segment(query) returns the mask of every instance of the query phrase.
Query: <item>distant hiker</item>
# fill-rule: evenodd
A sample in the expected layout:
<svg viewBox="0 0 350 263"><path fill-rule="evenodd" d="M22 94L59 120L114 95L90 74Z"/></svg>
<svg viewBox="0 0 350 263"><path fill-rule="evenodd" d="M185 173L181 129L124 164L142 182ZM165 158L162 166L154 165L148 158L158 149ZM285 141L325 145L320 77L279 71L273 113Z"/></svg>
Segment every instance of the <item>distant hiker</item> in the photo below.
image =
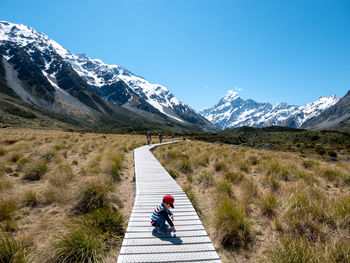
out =
<svg viewBox="0 0 350 263"><path fill-rule="evenodd" d="M158 136L159 136L159 143L162 143L162 134L160 132Z"/></svg>
<svg viewBox="0 0 350 263"><path fill-rule="evenodd" d="M175 227L173 223L174 219L173 214L169 209L174 207L174 197L168 194L163 197L163 201L162 202L158 207L154 209L154 211L151 217L151 225L155 227L156 227L158 233L163 233L163 234L167 233L167 229L168 227L165 222L166 220L170 226L171 228L172 226L172 232L176 232Z"/></svg>
<svg viewBox="0 0 350 263"><path fill-rule="evenodd" d="M172 141L175 137L174 133L172 133L171 137Z"/></svg>
<svg viewBox="0 0 350 263"><path fill-rule="evenodd" d="M151 143L152 139L151 140L151 135L148 131L147 133L147 141L148 145Z"/></svg>

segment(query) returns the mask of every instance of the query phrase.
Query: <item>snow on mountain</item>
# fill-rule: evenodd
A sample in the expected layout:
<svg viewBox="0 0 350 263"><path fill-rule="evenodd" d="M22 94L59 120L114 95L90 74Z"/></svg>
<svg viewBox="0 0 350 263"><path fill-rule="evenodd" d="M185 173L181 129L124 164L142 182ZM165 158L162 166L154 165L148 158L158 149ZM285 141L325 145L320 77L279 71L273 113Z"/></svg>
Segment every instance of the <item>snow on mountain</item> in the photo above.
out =
<svg viewBox="0 0 350 263"><path fill-rule="evenodd" d="M205 117L210 121L223 129L244 126L263 127L275 125L298 127L309 120L314 118L339 101L339 97L334 95L329 97L322 97L316 101L303 106L288 105L287 103L278 103L274 105L267 103L258 103L251 99L245 100L239 97L237 92L230 90L217 104L212 107L201 110L200 114Z"/></svg>
<svg viewBox="0 0 350 263"><path fill-rule="evenodd" d="M58 56L70 64L75 71L101 96L106 100L115 103L120 97L124 99L118 101L121 105L130 110L130 104L133 100L136 94L161 113L183 123L185 121L206 126L213 128L214 126L188 106L179 101L175 96L162 85L151 83L141 77L137 76L121 66L107 64L98 59L92 59L84 54L74 54L64 48L59 44L45 35L29 27L23 25L0 21L0 42L5 43L14 43L20 47L25 48L26 52L31 55L31 59L34 60L35 54L38 51L45 54L44 59L40 58L41 67L43 74L54 87L56 89L60 88L55 82L55 76L57 69L60 65L53 66L52 63L55 59ZM2 54L9 61L8 54ZM143 109L149 107L144 105ZM125 82L125 86L120 84Z"/></svg>

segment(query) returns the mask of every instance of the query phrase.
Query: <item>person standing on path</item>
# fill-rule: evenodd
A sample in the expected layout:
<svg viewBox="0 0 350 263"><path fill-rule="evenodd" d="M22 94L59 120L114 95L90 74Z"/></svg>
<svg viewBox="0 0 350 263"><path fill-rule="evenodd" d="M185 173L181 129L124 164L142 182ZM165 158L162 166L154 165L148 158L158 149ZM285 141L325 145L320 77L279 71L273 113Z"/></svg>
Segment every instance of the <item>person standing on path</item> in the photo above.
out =
<svg viewBox="0 0 350 263"><path fill-rule="evenodd" d="M163 134L159 133L159 143L162 143L162 135Z"/></svg>
<svg viewBox="0 0 350 263"><path fill-rule="evenodd" d="M150 144L152 139L151 140L151 135L148 131L147 133L147 140L148 146Z"/></svg>

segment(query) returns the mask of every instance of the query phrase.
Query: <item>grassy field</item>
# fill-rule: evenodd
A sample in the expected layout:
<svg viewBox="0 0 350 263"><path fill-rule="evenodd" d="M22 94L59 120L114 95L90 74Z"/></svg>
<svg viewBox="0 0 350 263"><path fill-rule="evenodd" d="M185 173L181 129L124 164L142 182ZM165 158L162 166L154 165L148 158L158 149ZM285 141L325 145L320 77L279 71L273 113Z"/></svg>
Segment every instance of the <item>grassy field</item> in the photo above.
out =
<svg viewBox="0 0 350 263"><path fill-rule="evenodd" d="M330 160L319 154L276 151L197 141L192 141L173 145L158 147L154 152L157 158L185 191L195 207L223 262L332 262L350 262L350 165L348 151L342 151L342 157Z"/></svg>
<svg viewBox="0 0 350 263"><path fill-rule="evenodd" d="M133 204L134 191L132 150L145 143L145 136L115 135L22 129L0 129L0 262L103 262L115 262L118 255L127 220Z"/></svg>

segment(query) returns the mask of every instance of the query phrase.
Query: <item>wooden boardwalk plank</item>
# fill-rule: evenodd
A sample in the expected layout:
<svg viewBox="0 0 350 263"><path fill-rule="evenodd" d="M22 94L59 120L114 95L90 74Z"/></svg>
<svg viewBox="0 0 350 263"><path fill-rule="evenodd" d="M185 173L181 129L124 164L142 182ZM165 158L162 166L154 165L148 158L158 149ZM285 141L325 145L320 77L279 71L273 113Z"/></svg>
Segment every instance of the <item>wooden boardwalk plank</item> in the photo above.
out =
<svg viewBox="0 0 350 263"><path fill-rule="evenodd" d="M136 195L134 205L118 259L117 263L124 263L128 262L132 263L161 262L200 262L221 263L220 259L191 203L184 192L181 188L160 164L150 151L151 148L158 145L147 146L147 145L134 150L135 173L136 187ZM153 211L162 201L164 194L171 194L175 200L174 204L175 208L171 209L174 214L174 222L177 232L162 234L156 232L154 227L150 225L151 215Z"/></svg>

